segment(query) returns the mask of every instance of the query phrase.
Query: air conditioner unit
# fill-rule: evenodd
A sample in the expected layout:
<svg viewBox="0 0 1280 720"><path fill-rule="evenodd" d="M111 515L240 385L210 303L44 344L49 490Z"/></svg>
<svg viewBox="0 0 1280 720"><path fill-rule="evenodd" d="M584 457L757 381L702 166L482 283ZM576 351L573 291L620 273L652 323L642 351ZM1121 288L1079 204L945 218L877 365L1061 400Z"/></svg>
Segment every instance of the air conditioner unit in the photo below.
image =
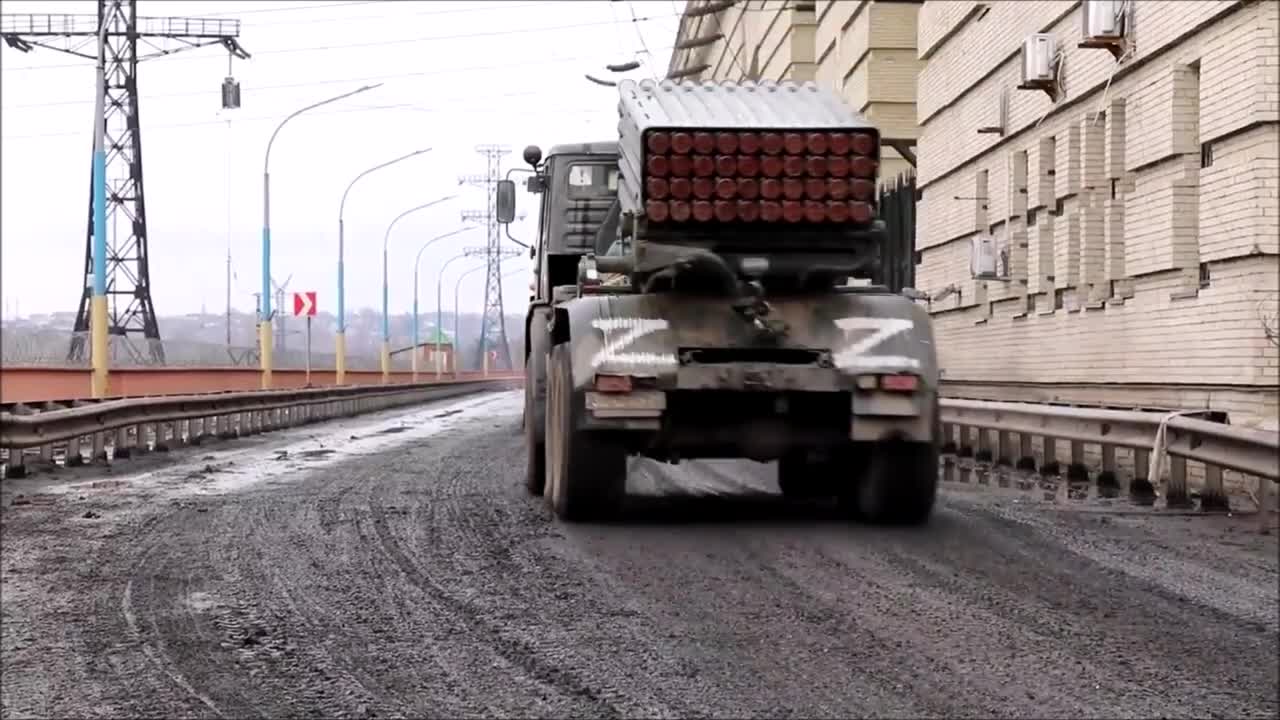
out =
<svg viewBox="0 0 1280 720"><path fill-rule="evenodd" d="M1124 15L1128 0L1087 0L1083 3L1082 22L1083 35L1085 40L1115 40L1124 37L1125 29Z"/></svg>
<svg viewBox="0 0 1280 720"><path fill-rule="evenodd" d="M974 279L993 279L999 277L998 267L999 255L996 239L990 234L978 234L971 239L971 253L970 264L971 274Z"/></svg>
<svg viewBox="0 0 1280 720"><path fill-rule="evenodd" d="M1053 35L1042 33L1030 34L1023 43L1022 52L1022 85L1037 85L1051 83L1055 80L1057 48L1056 40Z"/></svg>

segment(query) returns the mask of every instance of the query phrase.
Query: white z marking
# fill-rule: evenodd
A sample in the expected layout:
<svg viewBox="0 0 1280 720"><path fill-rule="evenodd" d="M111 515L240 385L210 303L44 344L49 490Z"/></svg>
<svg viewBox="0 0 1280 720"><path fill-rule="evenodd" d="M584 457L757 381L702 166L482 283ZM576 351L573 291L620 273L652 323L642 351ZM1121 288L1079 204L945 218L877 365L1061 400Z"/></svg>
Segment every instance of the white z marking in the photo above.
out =
<svg viewBox="0 0 1280 720"><path fill-rule="evenodd" d="M835 354L834 361L837 367L844 369L910 369L917 370L921 366L918 358L892 355L873 355L867 354L890 338L914 328L914 322L908 319L894 318L848 317L835 320L835 325L844 331L847 341L854 331L871 331Z"/></svg>
<svg viewBox="0 0 1280 720"><path fill-rule="evenodd" d="M602 318L591 321L591 326L604 333L604 345L594 356L591 362L593 370L605 364L612 367L623 365L639 368L653 369L657 367L676 365L676 359L673 353L622 352L640 338L669 328L669 323L663 319L633 318Z"/></svg>

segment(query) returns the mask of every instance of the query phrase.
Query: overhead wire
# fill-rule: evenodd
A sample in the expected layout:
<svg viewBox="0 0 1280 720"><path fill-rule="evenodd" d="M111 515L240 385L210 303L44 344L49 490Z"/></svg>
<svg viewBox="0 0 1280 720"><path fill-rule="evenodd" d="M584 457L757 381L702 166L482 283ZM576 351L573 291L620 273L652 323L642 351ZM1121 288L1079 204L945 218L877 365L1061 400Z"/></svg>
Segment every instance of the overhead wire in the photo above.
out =
<svg viewBox="0 0 1280 720"><path fill-rule="evenodd" d="M308 113L306 117L387 110L411 112L468 114L481 113L498 113L509 112L507 108L489 106L485 107L460 107L455 104L438 107L409 106L402 104L391 104L378 106L365 106L319 110ZM570 115L581 116L602 110L602 108L575 108L554 107L550 108L521 110L522 114L532 116L557 115ZM17 140L83 136L90 132L92 128L87 127L82 130L18 135L2 135L0 139L6 142ZM226 120L206 120L183 123L144 125L148 131L213 126L223 124ZM280 116L274 114L237 118L236 123L240 125L280 120Z"/></svg>
<svg viewBox="0 0 1280 720"><path fill-rule="evenodd" d="M598 54L594 55L515 61L495 64L414 72L332 79L298 83L287 83L243 88L246 95L268 90L298 89L343 84L365 83L488 71L586 62L600 59ZM26 109L88 105L95 101L79 99L37 103L28 103L4 106L0 109L7 111ZM206 96L209 91L190 91L186 92L145 95L140 99L147 102L164 99Z"/></svg>
<svg viewBox="0 0 1280 720"><path fill-rule="evenodd" d="M412 38L296 48L281 48L273 50L257 50L253 52L253 57L313 52L326 52L334 50L363 48L481 38L486 37L503 37L513 35L550 32L616 25L616 21L600 21L528 28L475 32ZM31 66L16 68L4 68L3 71L30 70L48 70L66 68L84 68L91 67L93 63L87 62L40 66ZM668 14L638 17L633 14L632 23L648 22L670 17ZM199 56L185 56L181 58L166 59L166 62L208 60Z"/></svg>

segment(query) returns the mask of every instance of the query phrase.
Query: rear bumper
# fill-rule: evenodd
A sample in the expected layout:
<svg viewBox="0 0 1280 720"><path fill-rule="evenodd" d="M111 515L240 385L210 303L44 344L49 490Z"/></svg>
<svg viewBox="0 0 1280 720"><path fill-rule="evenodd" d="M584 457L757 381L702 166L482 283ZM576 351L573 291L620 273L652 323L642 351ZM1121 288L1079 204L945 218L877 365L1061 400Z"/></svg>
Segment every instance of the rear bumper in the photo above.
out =
<svg viewBox="0 0 1280 720"><path fill-rule="evenodd" d="M633 450L692 457L744 457L771 461L791 450L828 447L845 442L876 442L891 439L933 442L936 425L935 390L923 390L913 393L832 389L795 391L785 389L754 392L719 389L713 390L635 390L629 393L604 393L585 391L585 412L580 429L618 435Z"/></svg>

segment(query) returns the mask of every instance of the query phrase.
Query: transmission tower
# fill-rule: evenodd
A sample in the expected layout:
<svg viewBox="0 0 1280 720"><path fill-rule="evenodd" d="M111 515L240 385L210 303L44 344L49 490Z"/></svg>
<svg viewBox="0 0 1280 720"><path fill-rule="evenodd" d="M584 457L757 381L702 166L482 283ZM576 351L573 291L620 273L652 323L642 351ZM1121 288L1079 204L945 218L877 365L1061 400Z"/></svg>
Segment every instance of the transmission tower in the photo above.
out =
<svg viewBox="0 0 1280 720"><path fill-rule="evenodd" d="M106 128L108 224L120 218L128 230L110 242L107 258L108 335L119 336L135 362L147 362L140 350L133 345L130 336L140 335L148 341L150 362L164 363L164 355L151 293L147 223L146 219L137 66L143 60L216 44L224 46L232 56L247 60L249 56L238 42L239 20L166 17L137 17L137 0L99 0L97 15L7 14L0 17L0 40L23 53L41 47L96 61L100 31L105 25L105 99L103 115L93 120ZM91 180L84 272L85 280L79 301L69 359L76 362L85 358L93 284L93 196ZM223 108L239 106L239 85L229 76L223 81ZM140 41L155 51L140 57L137 50Z"/></svg>
<svg viewBox="0 0 1280 720"><path fill-rule="evenodd" d="M485 299L477 361L477 367L482 367L491 341L497 345L499 368L509 370L513 368L506 333L503 307L501 277L501 262L503 257L501 245L501 232L496 213L496 184L501 178L501 158L510 152L509 147L497 145L478 145L475 150L486 157L486 173L482 176L463 176L459 183L468 183L484 187L486 196L486 206L484 210L467 210L462 213L462 220L485 220L488 229Z"/></svg>

